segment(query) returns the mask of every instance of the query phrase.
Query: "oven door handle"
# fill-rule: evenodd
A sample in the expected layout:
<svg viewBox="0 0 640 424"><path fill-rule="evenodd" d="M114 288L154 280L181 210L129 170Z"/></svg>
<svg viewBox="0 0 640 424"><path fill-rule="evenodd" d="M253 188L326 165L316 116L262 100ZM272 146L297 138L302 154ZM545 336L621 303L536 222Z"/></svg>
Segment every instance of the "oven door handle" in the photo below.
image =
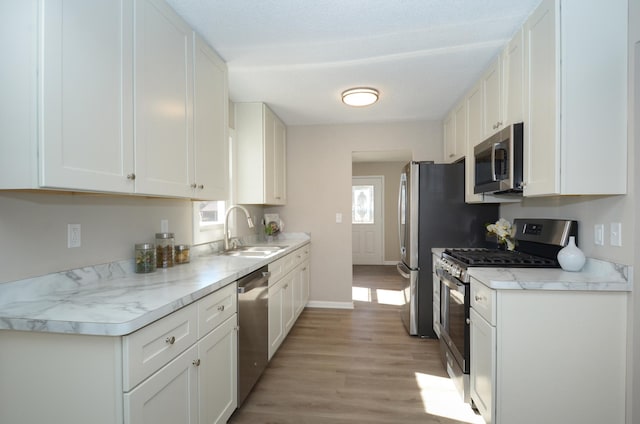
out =
<svg viewBox="0 0 640 424"><path fill-rule="evenodd" d="M465 292L465 285L447 272L445 270L438 268L437 270L437 274L440 278L442 283L451 289L461 292Z"/></svg>

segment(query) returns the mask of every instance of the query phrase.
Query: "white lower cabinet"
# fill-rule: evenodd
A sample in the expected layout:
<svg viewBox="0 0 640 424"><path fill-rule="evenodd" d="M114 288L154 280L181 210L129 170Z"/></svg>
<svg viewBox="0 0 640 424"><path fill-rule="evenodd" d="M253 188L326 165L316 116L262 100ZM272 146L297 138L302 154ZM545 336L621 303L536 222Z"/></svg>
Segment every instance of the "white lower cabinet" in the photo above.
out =
<svg viewBox="0 0 640 424"><path fill-rule="evenodd" d="M237 321L236 284L232 284L124 338L124 369L133 375L146 375L135 371L139 368L145 369L146 364L155 364L158 357L166 357L172 354L179 355L129 392L124 394L125 424L159 424L168 423L221 424L226 422L237 406ZM141 353L142 361L130 361L137 356L125 354L128 350ZM198 334L197 343L188 344L183 341ZM190 347L181 354L181 343Z"/></svg>
<svg viewBox="0 0 640 424"><path fill-rule="evenodd" d="M198 424L198 369L195 364L198 359L198 348L194 345L130 392L124 395L125 424L173 424L177 423L192 424Z"/></svg>
<svg viewBox="0 0 640 424"><path fill-rule="evenodd" d="M225 424L237 406L237 326L236 315L230 318L198 342L199 373L198 386L199 424Z"/></svg>
<svg viewBox="0 0 640 424"><path fill-rule="evenodd" d="M237 285L233 283L197 301L126 336L116 337L0 330L0 423L39 423L148 424L225 424L237 406Z"/></svg>
<svg viewBox="0 0 640 424"><path fill-rule="evenodd" d="M271 274L268 293L269 314L268 318L269 344L268 358L271 359L284 340L308 301L309 293L309 246L307 245L269 264L269 270Z"/></svg>
<svg viewBox="0 0 640 424"><path fill-rule="evenodd" d="M472 277L471 282L470 340L470 397L487 424L590 423L624 424L625 418L627 292L540 290L494 290Z"/></svg>

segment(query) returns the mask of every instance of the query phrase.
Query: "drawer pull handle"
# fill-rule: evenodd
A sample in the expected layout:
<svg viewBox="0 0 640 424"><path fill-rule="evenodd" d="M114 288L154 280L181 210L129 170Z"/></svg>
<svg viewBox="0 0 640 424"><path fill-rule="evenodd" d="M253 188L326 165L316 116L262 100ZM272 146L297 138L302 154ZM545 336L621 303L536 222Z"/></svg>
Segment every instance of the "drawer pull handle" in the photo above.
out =
<svg viewBox="0 0 640 424"><path fill-rule="evenodd" d="M175 336L170 336L172 337L167 337L165 341L169 344L172 345L174 344L176 340Z"/></svg>
<svg viewBox="0 0 640 424"><path fill-rule="evenodd" d="M200 366L200 359L197 359L193 361L192 364L197 367Z"/></svg>
<svg viewBox="0 0 640 424"><path fill-rule="evenodd" d="M223 312L225 308L225 305L219 305L217 309L218 311Z"/></svg>

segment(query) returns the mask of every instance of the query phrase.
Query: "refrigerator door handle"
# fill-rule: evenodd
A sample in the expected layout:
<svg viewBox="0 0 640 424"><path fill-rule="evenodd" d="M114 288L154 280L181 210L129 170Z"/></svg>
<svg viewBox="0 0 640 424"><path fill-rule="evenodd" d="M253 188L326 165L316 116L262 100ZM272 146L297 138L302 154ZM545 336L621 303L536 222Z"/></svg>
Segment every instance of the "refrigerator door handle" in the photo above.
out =
<svg viewBox="0 0 640 424"><path fill-rule="evenodd" d="M398 234L400 249L401 257L405 258L404 257L405 249L405 240L403 240L403 234L402 220L407 218L402 214L403 205L406 207L406 194L403 200L403 188L404 186L406 191L406 177L404 173L401 175L398 196ZM405 205L402 204L405 203Z"/></svg>
<svg viewBox="0 0 640 424"><path fill-rule="evenodd" d="M411 275L405 272L406 267L401 263L398 263L397 266L397 270L400 275L404 278L406 279L410 279L411 277Z"/></svg>

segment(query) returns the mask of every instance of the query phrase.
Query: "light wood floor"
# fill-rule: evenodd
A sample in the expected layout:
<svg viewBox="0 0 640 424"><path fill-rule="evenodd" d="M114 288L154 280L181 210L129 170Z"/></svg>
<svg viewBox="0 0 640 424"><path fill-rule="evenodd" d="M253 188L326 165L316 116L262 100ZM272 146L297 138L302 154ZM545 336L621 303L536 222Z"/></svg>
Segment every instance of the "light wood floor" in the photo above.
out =
<svg viewBox="0 0 640 424"><path fill-rule="evenodd" d="M414 423L483 423L480 417L460 400L440 361L438 341L408 336L400 320L398 305L381 303L397 303L400 298L400 280L393 266L354 266L354 298L355 310L338 310L306 308L245 402L230 420L231 424L259 423L282 424L314 424L327 423L344 424L367 423L383 424Z"/></svg>

